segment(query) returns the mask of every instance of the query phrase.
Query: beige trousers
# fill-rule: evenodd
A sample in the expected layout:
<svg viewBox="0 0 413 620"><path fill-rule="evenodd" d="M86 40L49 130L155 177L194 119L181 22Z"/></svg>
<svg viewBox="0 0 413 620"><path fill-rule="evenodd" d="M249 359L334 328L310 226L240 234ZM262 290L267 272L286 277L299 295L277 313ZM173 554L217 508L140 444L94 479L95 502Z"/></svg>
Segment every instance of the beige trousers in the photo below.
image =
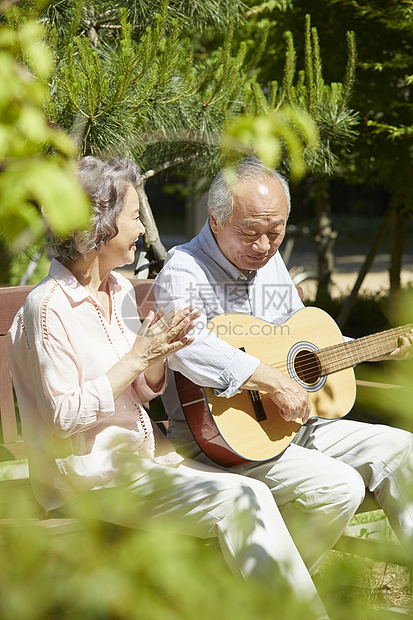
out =
<svg viewBox="0 0 413 620"><path fill-rule="evenodd" d="M136 503L136 510L119 510L116 501L111 501L111 497L116 498L120 488L91 491L94 509L102 520L140 529L149 523L153 526L166 520L176 531L201 538L217 537L226 561L232 570L242 574L246 579L254 578L274 588L289 588L296 597L306 603L310 617L320 620L329 618L309 573L290 535L268 486L260 481L237 474L223 472L196 462L186 461L176 467L158 466L131 484L121 487Z"/></svg>
<svg viewBox="0 0 413 620"><path fill-rule="evenodd" d="M367 487L374 493L378 503L384 510L392 526L400 540L413 539L413 464L412 435L408 432L383 425L363 423L346 419L330 421L313 419L301 429L287 449L278 458L268 461L230 469L232 471L257 479L265 483L271 491L283 518L306 565L312 573L326 552L332 547L341 535L361 502ZM171 440L194 458L203 462L210 462L197 447L186 424L172 421L169 431Z"/></svg>

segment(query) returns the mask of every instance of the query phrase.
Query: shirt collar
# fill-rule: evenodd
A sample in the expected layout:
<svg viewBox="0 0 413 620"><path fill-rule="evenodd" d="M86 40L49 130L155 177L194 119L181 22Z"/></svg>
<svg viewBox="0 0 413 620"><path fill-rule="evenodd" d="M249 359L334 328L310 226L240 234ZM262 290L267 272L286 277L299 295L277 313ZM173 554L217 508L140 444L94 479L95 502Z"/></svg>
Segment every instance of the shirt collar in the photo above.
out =
<svg viewBox="0 0 413 620"><path fill-rule="evenodd" d="M57 259L53 257L48 274L55 279L67 295L75 302L80 302L91 296L88 290L82 286L69 269L68 269ZM122 287L115 272L111 272L108 281L110 290L117 291L121 289Z"/></svg>
<svg viewBox="0 0 413 620"><path fill-rule="evenodd" d="M208 219L200 232L198 238L203 251L215 262L234 280L239 280L250 281L256 274L256 270L250 271L248 277L243 273L232 263L224 255L218 245L210 227L209 221Z"/></svg>

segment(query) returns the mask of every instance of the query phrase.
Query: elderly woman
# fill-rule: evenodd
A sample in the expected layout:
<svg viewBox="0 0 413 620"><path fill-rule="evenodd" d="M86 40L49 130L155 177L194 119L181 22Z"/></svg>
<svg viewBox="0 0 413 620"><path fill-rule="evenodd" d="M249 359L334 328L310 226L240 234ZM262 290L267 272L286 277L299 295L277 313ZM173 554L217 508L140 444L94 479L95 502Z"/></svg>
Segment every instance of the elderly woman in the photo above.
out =
<svg viewBox="0 0 413 620"><path fill-rule="evenodd" d="M275 575L315 608L315 617L326 617L312 581L284 525L269 489L261 482L191 462L183 462L169 442L157 453L156 429L142 404L164 390L165 378L164 360L192 343L188 335L197 317L192 308L178 309L167 315L150 313L141 326L138 318L132 284L113 269L133 262L138 237L145 232L139 217L139 200L135 188L137 169L130 161L118 160L112 165L87 156L79 163L79 177L92 202L91 226L88 231L77 232L67 239L54 241L58 257L52 260L49 274L30 294L14 320L9 340L13 376L20 409L24 437L28 447L31 484L37 499L47 512L68 505L85 492L94 499L100 519L140 528L143 518L156 519L166 515L184 533L202 537L218 536L227 562L246 577L256 576L273 582ZM103 499L115 491L109 487L118 487L136 507L136 514L124 511ZM275 538L274 531L284 531L283 539Z"/></svg>

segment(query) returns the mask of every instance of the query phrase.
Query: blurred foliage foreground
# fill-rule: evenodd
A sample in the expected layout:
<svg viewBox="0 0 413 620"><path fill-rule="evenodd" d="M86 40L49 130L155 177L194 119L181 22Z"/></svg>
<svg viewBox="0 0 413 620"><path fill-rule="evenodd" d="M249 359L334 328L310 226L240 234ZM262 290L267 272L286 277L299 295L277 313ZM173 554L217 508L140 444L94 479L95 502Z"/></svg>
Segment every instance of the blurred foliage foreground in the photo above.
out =
<svg viewBox="0 0 413 620"><path fill-rule="evenodd" d="M276 578L271 589L260 583L246 582L231 574L223 560L216 539L205 541L178 534L169 521L156 525L144 513L137 515L137 501L129 505L127 494L112 488L109 501L124 523L132 513L134 522L142 523L142 531L104 523L98 519L96 502L88 495L78 502L70 515L76 518L76 528L64 533L40 526L32 519L40 516L39 508L35 503L28 486L16 486L6 479L11 473L3 471L3 481L0 486L0 620L207 620L214 619L261 620L312 620L311 612L296 600L281 581ZM313 577L332 620L380 620L381 609L400 603L410 605L410 577L407 568L331 552ZM397 391L369 390L369 405L383 421L412 431L413 421L411 416L413 360L402 362L368 364L369 378L405 386ZM398 318L400 324L407 322L412 305L412 296L407 293ZM407 558L413 557L413 543L404 545ZM375 328L371 304L366 313L370 318L370 328ZM383 512L368 513L370 519L383 519ZM369 536L365 525L358 521L361 535ZM386 315L386 304L383 300L381 308ZM408 488L413 492L411 481L407 481Z"/></svg>
<svg viewBox="0 0 413 620"><path fill-rule="evenodd" d="M105 524L95 518L96 505L87 495L76 506L75 513L77 524L75 531L57 535L25 518L14 517L0 521L0 619L5 620L65 619L88 620L106 619L185 620L235 617L240 620L255 618L266 619L284 616L279 610L287 610L290 620L301 618L306 610L278 582L272 591L257 583L246 583L230 573L215 542L207 543L194 538L176 534L170 524L154 526L142 531ZM30 514L33 507L27 494L13 490L13 504L10 508L10 514ZM130 506L124 493L111 488L110 500L125 517L129 509L136 515L136 500ZM305 613L305 618L312 618L311 614ZM142 514L143 527L146 520Z"/></svg>
<svg viewBox="0 0 413 620"><path fill-rule="evenodd" d="M23 517L0 520L0 619L5 620L70 620L187 620L235 617L239 620L268 619L309 620L313 617L305 605L298 603L283 585L276 581L271 589L259 583L246 582L231 574L224 562L215 539L206 543L197 539L176 534L167 524L141 531L105 524L95 518L95 506L86 496L77 506L77 525L75 530L64 534L57 534L50 529L46 529ZM362 620L377 620L377 607L382 601L370 601L374 586L366 582L366 565L355 557L333 553L314 579L332 618L346 620L352 617ZM18 511L24 516L32 508L25 493L14 490L13 515ZM129 510L123 493L117 500L119 511Z"/></svg>

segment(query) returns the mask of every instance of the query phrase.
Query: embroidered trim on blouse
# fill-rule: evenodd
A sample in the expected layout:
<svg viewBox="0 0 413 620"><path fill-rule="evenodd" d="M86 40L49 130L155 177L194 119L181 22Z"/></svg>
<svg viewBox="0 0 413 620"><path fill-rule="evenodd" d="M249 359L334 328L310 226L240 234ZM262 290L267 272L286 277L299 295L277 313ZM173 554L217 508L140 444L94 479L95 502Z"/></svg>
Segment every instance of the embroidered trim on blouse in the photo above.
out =
<svg viewBox="0 0 413 620"><path fill-rule="evenodd" d="M138 424L140 424L144 434L144 439L142 443L142 447L136 451L136 455L145 455L145 448L149 448L151 452L153 458L155 451L154 439L152 435L152 440L148 446L147 443L150 439L150 435L148 427L148 421L151 427L151 425L149 417L144 408L140 405L128 394L127 395L130 401L136 409L138 417ZM99 318L100 322L108 341L111 345L119 360L121 358L113 341L110 335L104 318L98 304L94 298L91 295L90 298ZM114 302L114 298L112 298L112 311L116 319L117 324L126 339L126 335L116 311L116 305Z"/></svg>
<svg viewBox="0 0 413 620"><path fill-rule="evenodd" d="M31 349L28 337L21 310L20 310L17 315L20 326L25 339L26 345L29 350L31 350Z"/></svg>
<svg viewBox="0 0 413 620"><path fill-rule="evenodd" d="M115 296L113 291L111 291L112 311L114 315L117 324L122 334L125 334L125 332L119 317L117 313L117 308L116 303Z"/></svg>
<svg viewBox="0 0 413 620"><path fill-rule="evenodd" d="M52 286L47 297L44 299L41 312L41 318L43 334L43 338L46 340L49 340L49 334L47 326L47 310L48 304L53 294L59 285L56 281Z"/></svg>

